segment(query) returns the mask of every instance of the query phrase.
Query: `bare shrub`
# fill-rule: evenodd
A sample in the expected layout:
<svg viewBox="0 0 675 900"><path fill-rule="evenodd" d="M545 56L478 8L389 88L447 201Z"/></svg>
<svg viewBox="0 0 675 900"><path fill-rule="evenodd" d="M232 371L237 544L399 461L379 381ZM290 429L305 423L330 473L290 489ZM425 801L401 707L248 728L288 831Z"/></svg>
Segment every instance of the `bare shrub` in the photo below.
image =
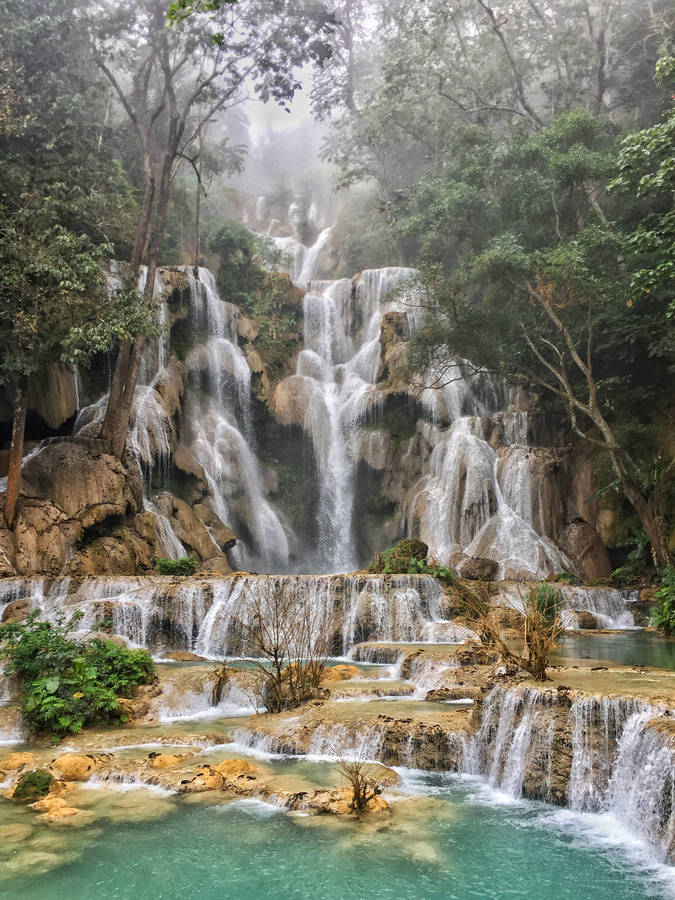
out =
<svg viewBox="0 0 675 900"><path fill-rule="evenodd" d="M541 584L526 592L522 599L523 607L520 627L524 646L524 655L518 654L504 642L494 609L483 603L475 603L469 598L464 598L467 608L476 620L483 642L496 646L504 659L513 663L530 674L535 680L543 681L547 680L546 668L552 651L564 630L560 617L562 599L559 591L550 584Z"/></svg>
<svg viewBox="0 0 675 900"><path fill-rule="evenodd" d="M270 583L253 594L233 626L238 635L242 654L249 657L258 674L257 694L261 703L269 713L296 707L317 696L336 629L335 614L312 604L309 597L276 587Z"/></svg>

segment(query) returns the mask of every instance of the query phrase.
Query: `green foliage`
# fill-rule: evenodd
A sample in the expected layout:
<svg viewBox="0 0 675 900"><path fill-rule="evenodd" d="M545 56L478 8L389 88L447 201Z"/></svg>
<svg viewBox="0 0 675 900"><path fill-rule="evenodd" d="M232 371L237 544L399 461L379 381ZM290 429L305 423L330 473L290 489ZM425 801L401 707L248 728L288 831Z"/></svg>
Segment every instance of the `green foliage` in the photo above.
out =
<svg viewBox="0 0 675 900"><path fill-rule="evenodd" d="M372 574L421 574L432 575L447 584L454 584L457 580L456 574L446 567L427 560L427 545L420 540L407 538L400 541L395 545L378 554L367 570Z"/></svg>
<svg viewBox="0 0 675 900"><path fill-rule="evenodd" d="M252 340L273 379L281 374L287 361L300 338L299 327L302 311L302 293L285 274L265 270L264 266L274 269L284 263L283 256L271 243L255 235L239 223L229 222L221 227L210 245L218 257L218 282L222 298L241 306L252 317L258 328L258 335Z"/></svg>
<svg viewBox="0 0 675 900"><path fill-rule="evenodd" d="M657 124L629 135L622 141L618 162L618 174L610 184L609 189L627 195L632 194L642 202L645 214L629 238L628 245L638 262L631 275L631 288L636 298L646 294L658 294L668 301L668 317L675 316L675 261L673 250L675 243L675 209L673 203L675 187L675 110L671 108ZM659 59L656 70L657 78L664 87L675 87L675 57L671 54Z"/></svg>
<svg viewBox="0 0 675 900"><path fill-rule="evenodd" d="M155 569L160 575L183 576L190 576L195 574L198 566L198 559L189 556L177 559L159 558L156 563Z"/></svg>
<svg viewBox="0 0 675 900"><path fill-rule="evenodd" d="M48 732L57 737L80 732L85 725L95 721L125 721L123 709L117 700L118 696L130 697L137 685L150 683L154 677L154 666L148 651L122 648L109 641L97 639L87 642L70 637L70 633L80 618L80 613L65 623L62 619L54 623L39 620L37 612L32 612L24 622L0 625L0 658L7 660L5 672L16 674L21 681L22 693L21 707L24 718L32 730L38 733Z"/></svg>
<svg viewBox="0 0 675 900"><path fill-rule="evenodd" d="M524 598L526 614L538 617L552 628L555 624L562 606L562 598L559 590L547 583L543 583L527 591Z"/></svg>
<svg viewBox="0 0 675 900"><path fill-rule="evenodd" d="M563 571L555 574L554 581L558 583L570 585L578 585L580 582L579 578L571 572L567 571Z"/></svg>
<svg viewBox="0 0 675 900"><path fill-rule="evenodd" d="M661 579L661 586L653 595L658 602L658 606L653 610L653 621L657 629L666 635L675 635L675 567L669 567L664 572Z"/></svg>
<svg viewBox="0 0 675 900"><path fill-rule="evenodd" d="M36 769L22 774L17 784L13 794L13 799L20 801L33 802L47 795L52 783L52 776L46 769Z"/></svg>
<svg viewBox="0 0 675 900"><path fill-rule="evenodd" d="M17 387L51 362L86 363L94 352L109 349L113 341L143 331L144 320L138 313L138 298L106 291L101 267L116 253L127 251L135 203L129 182L111 150L99 75L88 50L86 24L67 0L0 0L0 16L7 25L0 57L3 86L3 109L0 118L0 277L0 384Z"/></svg>

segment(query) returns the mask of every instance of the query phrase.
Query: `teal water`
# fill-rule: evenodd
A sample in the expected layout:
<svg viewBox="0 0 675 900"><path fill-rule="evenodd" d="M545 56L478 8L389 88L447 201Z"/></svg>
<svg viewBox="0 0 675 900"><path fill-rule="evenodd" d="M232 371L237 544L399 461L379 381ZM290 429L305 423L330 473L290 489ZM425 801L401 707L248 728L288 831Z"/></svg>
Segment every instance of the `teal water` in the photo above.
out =
<svg viewBox="0 0 675 900"><path fill-rule="evenodd" d="M555 660L561 662L567 659L588 659L611 662L615 664L633 666L641 665L671 669L675 669L675 639L662 637L654 632L637 630L611 634L566 634L554 654Z"/></svg>
<svg viewBox="0 0 675 900"><path fill-rule="evenodd" d="M535 803L503 803L480 784L440 775L416 775L416 788L427 796L397 803L393 817L372 817L360 823L332 818L295 818L252 800L212 806L169 800L170 812L153 821L101 826L72 833L73 847L81 843L78 856L42 875L36 865L31 874L0 881L0 896L33 900L61 900L65 897L136 900L186 898L263 900L310 897L319 900L414 898L421 900L495 900L503 898L550 898L554 900L617 900L675 896L675 884L668 869L648 863L644 849L625 843L616 825L599 817L583 817Z"/></svg>

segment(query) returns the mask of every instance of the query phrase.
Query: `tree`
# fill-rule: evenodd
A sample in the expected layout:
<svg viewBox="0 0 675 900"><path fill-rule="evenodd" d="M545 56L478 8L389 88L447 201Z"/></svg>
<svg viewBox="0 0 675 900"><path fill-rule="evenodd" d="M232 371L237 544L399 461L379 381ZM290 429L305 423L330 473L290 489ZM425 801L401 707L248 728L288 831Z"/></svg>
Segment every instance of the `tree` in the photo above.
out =
<svg viewBox="0 0 675 900"><path fill-rule="evenodd" d="M426 324L414 342L414 358L420 368L443 374L457 353L501 375L522 380L553 398L574 436L607 455L614 475L611 486L619 489L633 507L649 537L655 560L660 567L668 563L665 511L672 474L659 443L658 429L648 420L643 400L650 398L652 416L672 364L673 343L663 329L665 298L657 292L633 294L630 275L644 266L629 230L641 213L631 206L618 207L602 188L617 166L611 132L588 112L576 111L563 115L535 135L522 135L502 144L486 169L450 167L435 203L426 214L416 202L401 225L414 230L429 268L427 283L432 298ZM446 235L445 247L434 238Z"/></svg>
<svg viewBox="0 0 675 900"><path fill-rule="evenodd" d="M367 811L370 802L382 793L378 777L381 767L365 758L363 747L361 746L354 757L346 756L337 751L336 769L349 783L352 793L350 807L353 812L360 814Z"/></svg>
<svg viewBox="0 0 675 900"><path fill-rule="evenodd" d="M639 221L629 240L629 246L644 263L632 273L631 288L637 294L657 294L669 301L668 316L675 317L675 255L673 251L675 241L675 108L671 107L657 124L627 136L622 141L618 159L618 176L610 183L610 189L625 195L631 194L647 204L644 217ZM671 92L671 100L675 95L675 55L664 55L657 63L656 76L658 83Z"/></svg>
<svg viewBox="0 0 675 900"><path fill-rule="evenodd" d="M560 617L562 603L560 592L549 584L543 584L528 590L522 600L522 609L523 617L521 626L524 654L517 653L503 640L495 608L476 602L468 595L463 598L470 612L476 619L483 638L498 649L503 659L528 672L537 681L547 681L546 669L552 652L564 630Z"/></svg>
<svg viewBox="0 0 675 900"><path fill-rule="evenodd" d="M274 713L297 706L316 696L337 629L334 614L312 603L312 598L307 594L296 595L291 589L280 589L269 583L247 598L246 604L233 624L233 632L238 635L238 652L249 657L259 676L257 691L258 698L268 711Z"/></svg>
<svg viewBox="0 0 675 900"><path fill-rule="evenodd" d="M107 349L114 336L134 334L144 323L138 318L134 295L105 293L101 264L126 243L126 227L134 206L125 177L100 139L105 130L95 69L87 61L85 35L72 19L72 6L64 0L3 0L0 11L8 25L0 57L3 74L3 113L0 123L0 151L3 161L0 185L0 383L11 397L14 412L8 481L4 512L8 525L13 525L19 489L29 379L53 362L72 364L86 361L94 351Z"/></svg>
<svg viewBox="0 0 675 900"><path fill-rule="evenodd" d="M204 4L205 13L188 4L189 17L175 16L176 24L168 29L164 0L119 3L101 2L87 8L93 57L109 82L134 131L141 156L142 200L129 269L129 289L135 286L141 264L147 264L145 298L150 304L174 175L182 160L195 161L194 147L204 126L214 117L241 101L250 85L260 99L285 103L300 86L293 72L303 61L324 51L319 35L328 22L321 7L313 3L272 2L268 0L243 0L236 4ZM123 452L144 342L141 335L133 342L124 342L119 349L101 436L118 457Z"/></svg>

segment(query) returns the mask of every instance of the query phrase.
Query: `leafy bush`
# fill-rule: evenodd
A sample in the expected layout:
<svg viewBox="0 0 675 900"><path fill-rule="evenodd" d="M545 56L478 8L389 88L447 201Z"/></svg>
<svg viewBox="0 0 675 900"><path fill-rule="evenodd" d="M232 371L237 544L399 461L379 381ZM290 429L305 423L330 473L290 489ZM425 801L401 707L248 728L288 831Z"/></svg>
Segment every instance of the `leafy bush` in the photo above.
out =
<svg viewBox="0 0 675 900"><path fill-rule="evenodd" d="M156 563L155 569L159 574L164 575L188 576L195 574L198 564L198 559L189 556L178 559L159 558Z"/></svg>
<svg viewBox="0 0 675 900"><path fill-rule="evenodd" d="M455 583L457 579L456 573L446 567L429 561L426 556L428 548L425 543L417 539L406 538L400 541L395 545L378 554L367 570L372 574L429 574L449 584Z"/></svg>
<svg viewBox="0 0 675 900"><path fill-rule="evenodd" d="M661 587L656 591L654 595L659 604L655 609L653 615L653 620L657 629L667 635L675 635L675 567L670 567L665 570L661 580Z"/></svg>
<svg viewBox="0 0 675 900"><path fill-rule="evenodd" d="M154 677L154 665L148 652L143 650L128 650L109 641L97 639L87 642L68 636L81 617L79 613L66 623L62 620L52 623L39 620L35 611L24 622L0 625L0 659L8 660L5 672L19 676L22 688L21 708L24 718L31 729L38 733L47 732L59 737L69 733L78 733L87 724L94 721L125 721L124 711L117 698L131 696L137 685L150 683Z"/></svg>

